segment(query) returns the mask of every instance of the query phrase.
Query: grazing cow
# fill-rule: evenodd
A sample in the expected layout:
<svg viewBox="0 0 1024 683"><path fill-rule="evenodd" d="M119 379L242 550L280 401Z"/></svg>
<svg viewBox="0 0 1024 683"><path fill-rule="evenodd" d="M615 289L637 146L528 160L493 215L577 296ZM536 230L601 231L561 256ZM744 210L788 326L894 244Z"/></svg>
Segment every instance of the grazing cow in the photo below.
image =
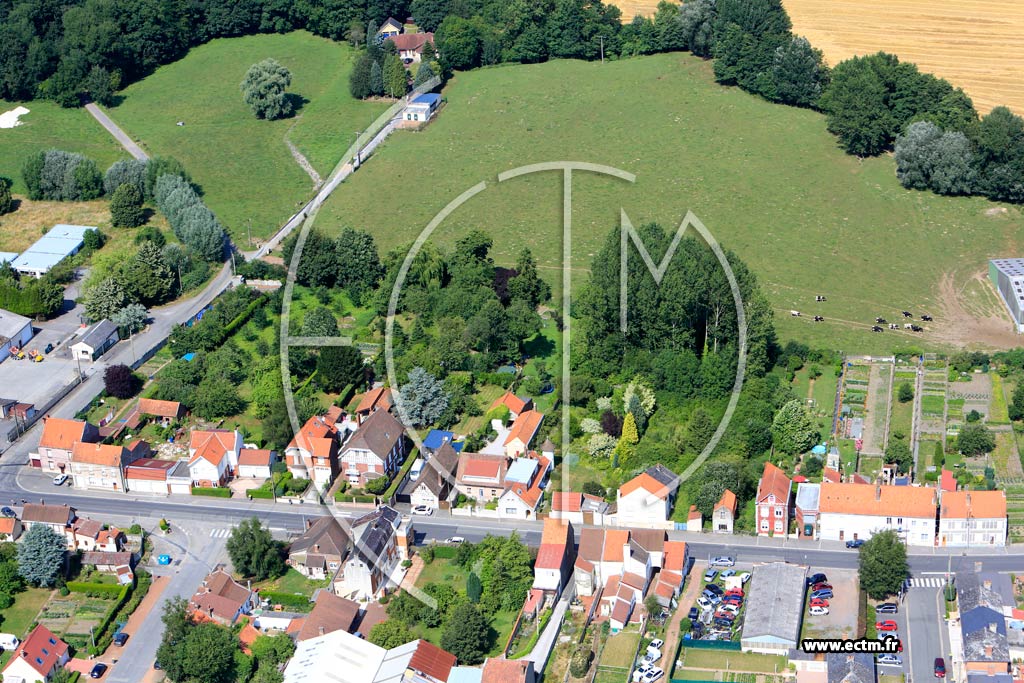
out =
<svg viewBox="0 0 1024 683"><path fill-rule="evenodd" d="M919 332L923 331L923 327L916 325L911 325L911 328L913 332Z"/></svg>
<svg viewBox="0 0 1024 683"><path fill-rule="evenodd" d="M876 317L875 322L879 324L886 324L886 319L881 317Z"/></svg>
<svg viewBox="0 0 1024 683"><path fill-rule="evenodd" d="M814 316L814 322L820 322L824 321L824 320L823 316L818 315Z"/></svg>
<svg viewBox="0 0 1024 683"><path fill-rule="evenodd" d="M924 321L932 321L932 316L928 315L924 314L926 315L921 315L921 320Z"/></svg>
<svg viewBox="0 0 1024 683"><path fill-rule="evenodd" d="M898 329L898 325L894 323L890 323L889 322L888 327L890 330L894 330Z"/></svg>
<svg viewBox="0 0 1024 683"><path fill-rule="evenodd" d="M910 329L915 326L909 323L904 323L903 325L903 329Z"/></svg>
<svg viewBox="0 0 1024 683"><path fill-rule="evenodd" d="M795 310L791 310L790 312L791 316L798 317L800 317L800 312Z"/></svg>
<svg viewBox="0 0 1024 683"><path fill-rule="evenodd" d="M816 302L826 302L828 298L822 295L816 295Z"/></svg>
<svg viewBox="0 0 1024 683"><path fill-rule="evenodd" d="M883 331L883 330L884 329L879 326L876 325L871 327L873 333L874 332L879 333Z"/></svg>
<svg viewBox="0 0 1024 683"><path fill-rule="evenodd" d="M911 318L913 317L911 312L903 310L902 313L903 317L907 318Z"/></svg>

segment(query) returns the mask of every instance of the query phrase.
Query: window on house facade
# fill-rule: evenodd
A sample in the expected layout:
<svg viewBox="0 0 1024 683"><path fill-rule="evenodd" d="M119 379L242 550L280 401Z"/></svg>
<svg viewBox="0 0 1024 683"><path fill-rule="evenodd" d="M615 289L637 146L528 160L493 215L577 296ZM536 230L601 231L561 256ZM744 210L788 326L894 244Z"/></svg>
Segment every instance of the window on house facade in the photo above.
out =
<svg viewBox="0 0 1024 683"><path fill-rule="evenodd" d="M509 507L505 509L506 514L513 515L517 514L517 509L513 507Z"/></svg>
<svg viewBox="0 0 1024 683"><path fill-rule="evenodd" d="M769 527L767 520L762 520L760 526L760 527L762 531L766 531L770 528Z"/></svg>
<svg viewBox="0 0 1024 683"><path fill-rule="evenodd" d="M783 509L781 508L775 508L775 518L779 518L783 517Z"/></svg>
<svg viewBox="0 0 1024 683"><path fill-rule="evenodd" d="M888 525L892 525L892 519L891 517L887 517L886 520L886 524Z"/></svg>

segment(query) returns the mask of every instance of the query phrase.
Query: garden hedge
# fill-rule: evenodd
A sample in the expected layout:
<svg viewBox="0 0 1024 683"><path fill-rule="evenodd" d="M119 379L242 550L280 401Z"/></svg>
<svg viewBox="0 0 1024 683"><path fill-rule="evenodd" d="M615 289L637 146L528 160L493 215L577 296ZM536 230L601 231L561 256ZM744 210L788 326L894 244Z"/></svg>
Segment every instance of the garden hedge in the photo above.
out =
<svg viewBox="0 0 1024 683"><path fill-rule="evenodd" d="M191 491L192 495L196 495L212 497L230 498L232 494L231 489L224 487L219 487L215 488L207 487L192 487Z"/></svg>

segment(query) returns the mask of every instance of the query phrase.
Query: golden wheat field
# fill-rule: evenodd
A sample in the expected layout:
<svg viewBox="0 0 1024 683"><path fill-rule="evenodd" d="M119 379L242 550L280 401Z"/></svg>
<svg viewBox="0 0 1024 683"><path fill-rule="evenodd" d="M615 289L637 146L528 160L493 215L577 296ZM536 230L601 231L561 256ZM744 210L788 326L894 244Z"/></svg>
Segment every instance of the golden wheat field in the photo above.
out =
<svg viewBox="0 0 1024 683"><path fill-rule="evenodd" d="M828 62L833 64L855 55L869 54L882 50L896 54L902 60L915 62L922 71L933 73L964 89L972 98L979 113L985 114L995 106L1006 105L1018 113L1024 113L1024 1L1014 0L782 0L797 34L806 36L812 44L823 51Z"/></svg>
<svg viewBox="0 0 1024 683"><path fill-rule="evenodd" d="M806 36L814 46L822 50L828 62L833 65L851 56L869 54L882 50L896 54L902 60L914 62L924 71L933 73L964 89L972 98L979 112L983 114L1002 104L1024 115L1024 0L783 0L797 34ZM636 15L652 16L659 0L615 0L626 23Z"/></svg>

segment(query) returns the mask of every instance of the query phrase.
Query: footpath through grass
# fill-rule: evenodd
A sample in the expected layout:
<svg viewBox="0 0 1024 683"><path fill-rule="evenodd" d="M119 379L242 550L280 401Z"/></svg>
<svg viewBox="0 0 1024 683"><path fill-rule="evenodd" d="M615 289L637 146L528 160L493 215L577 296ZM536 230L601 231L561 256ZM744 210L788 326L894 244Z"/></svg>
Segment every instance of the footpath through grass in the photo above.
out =
<svg viewBox="0 0 1024 683"><path fill-rule="evenodd" d="M450 245L470 228L483 228L495 237L494 258L502 265L512 265L520 248L530 245L549 281L558 289L562 262L562 182L555 173L542 173L497 183L496 174L528 163L574 159L610 165L637 174L635 184L578 171L573 178L574 285L583 281L588 263L625 210L635 225L654 220L674 229L690 208L724 246L735 251L755 272L777 313L776 324L783 339L794 337L814 346L872 352L929 342L930 336L869 332L875 317L902 310L940 310L939 282L945 273L981 270L990 254L1004 252L1016 242L1021 210L1010 205L1006 214L985 215L995 205L981 198L948 198L901 188L890 156L861 160L841 152L819 113L776 105L714 83L710 64L680 52L611 62L556 61L532 65L508 65L457 74L445 91L447 105L423 132L397 131L376 156L333 195L317 221L320 228L338 230L346 224L373 232L383 250L411 242L440 210L466 189L484 180L490 185L447 219L430 239ZM814 324L808 314L821 312L827 321ZM814 294L828 295L828 303L815 304ZM799 319L788 315L790 308L805 312ZM893 235L899 235L901 249L892 249Z"/></svg>
<svg viewBox="0 0 1024 683"><path fill-rule="evenodd" d="M287 34L270 34L215 40L191 50L187 57L158 69L153 75L123 90L124 102L110 111L112 117L151 154L171 155L180 159L204 191L206 203L214 210L241 248L245 249L250 220L253 239L271 234L312 195L313 183L293 158L285 142L286 133L323 177L331 170L354 139L354 133L367 125L388 105L382 102L358 102L349 97L347 85L353 52L349 46L299 31ZM244 102L239 86L249 66L266 58L275 58L292 72L292 83L288 90L302 102L294 117L275 121L258 120Z"/></svg>

